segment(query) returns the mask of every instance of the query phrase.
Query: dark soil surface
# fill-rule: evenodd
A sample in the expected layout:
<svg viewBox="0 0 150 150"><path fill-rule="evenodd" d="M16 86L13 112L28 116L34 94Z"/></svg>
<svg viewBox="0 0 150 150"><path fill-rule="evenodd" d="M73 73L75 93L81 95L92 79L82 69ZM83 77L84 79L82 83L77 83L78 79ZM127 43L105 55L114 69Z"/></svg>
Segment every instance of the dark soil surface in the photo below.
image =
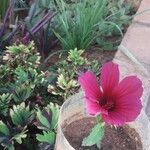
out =
<svg viewBox="0 0 150 150"><path fill-rule="evenodd" d="M127 126L123 127L125 128L119 127L116 130L114 127L106 126L105 129L105 135L102 141L101 146L101 150L142 150L142 145L139 138L138 134L136 133L134 129L132 129ZM87 136L89 133L92 127L94 126L95 122L94 118L86 118L79 120L70 124L66 127L64 129L64 133L66 137L72 146L77 150L97 150L99 149L95 146L89 147L83 147L81 146L83 138Z"/></svg>
<svg viewBox="0 0 150 150"><path fill-rule="evenodd" d="M94 47L89 48L91 49L86 50L84 54L85 58L88 58L88 60L92 60L91 61L95 59L100 63L102 63L102 64L108 61L112 60L116 52L115 50L113 51L102 50L100 47L92 46ZM59 55L61 54L55 54L57 55L53 55L53 58L52 56L49 60L48 58L47 65L48 66L52 66L56 64L58 62L66 58L67 56L68 55L63 55L60 59ZM57 52L57 51L58 50L54 51Z"/></svg>
<svg viewBox="0 0 150 150"><path fill-rule="evenodd" d="M103 50L100 48L95 46L93 47L92 47L86 51L85 52L85 58L88 58L88 60L92 60L91 61L95 59L100 63L102 64L107 62L113 60L114 57L116 52L115 50L110 51L108 50Z"/></svg>

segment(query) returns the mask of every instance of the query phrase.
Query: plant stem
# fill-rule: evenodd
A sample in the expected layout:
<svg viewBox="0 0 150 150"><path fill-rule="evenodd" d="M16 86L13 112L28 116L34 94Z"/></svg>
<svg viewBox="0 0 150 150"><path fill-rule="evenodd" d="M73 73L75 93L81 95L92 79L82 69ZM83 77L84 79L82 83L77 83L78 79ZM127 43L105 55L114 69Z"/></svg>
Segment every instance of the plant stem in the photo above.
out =
<svg viewBox="0 0 150 150"><path fill-rule="evenodd" d="M102 126L106 125L105 124L105 122L103 122L101 116L99 115L97 115L96 118L97 123L101 125Z"/></svg>
<svg viewBox="0 0 150 150"><path fill-rule="evenodd" d="M97 115L96 118L97 123L102 123L101 118L101 116L99 115Z"/></svg>

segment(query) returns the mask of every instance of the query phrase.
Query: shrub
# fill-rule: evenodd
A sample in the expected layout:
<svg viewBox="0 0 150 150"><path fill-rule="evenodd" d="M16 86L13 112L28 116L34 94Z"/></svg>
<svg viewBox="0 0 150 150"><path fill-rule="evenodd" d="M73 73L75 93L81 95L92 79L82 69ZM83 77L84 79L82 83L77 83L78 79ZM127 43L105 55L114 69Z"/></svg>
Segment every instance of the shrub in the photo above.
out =
<svg viewBox="0 0 150 150"><path fill-rule="evenodd" d="M86 70L92 70L96 73L97 73L99 69L99 65L98 61L94 60L92 61L88 61L84 56L84 50L80 50L74 49L75 50L71 50L68 52L68 56L66 59L59 62L55 65L49 69L49 71L55 73L57 80L56 78L56 82L51 82L48 86L48 92L52 93L52 94L61 96L65 101L70 95L74 94L78 90L79 86L77 81L77 77L78 75Z"/></svg>
<svg viewBox="0 0 150 150"><path fill-rule="evenodd" d="M42 146L42 149L53 147L55 141L56 133L56 129L58 117L59 109L58 105L51 103L52 99L47 91L47 86L49 83L51 77L48 78L45 74L40 68L40 57L36 50L33 41L28 45L22 45L24 44L9 46L7 49L1 61L0 70L0 87L1 85L0 94L0 145L7 149L12 149L21 147L22 148L29 149L33 148L37 149Z"/></svg>

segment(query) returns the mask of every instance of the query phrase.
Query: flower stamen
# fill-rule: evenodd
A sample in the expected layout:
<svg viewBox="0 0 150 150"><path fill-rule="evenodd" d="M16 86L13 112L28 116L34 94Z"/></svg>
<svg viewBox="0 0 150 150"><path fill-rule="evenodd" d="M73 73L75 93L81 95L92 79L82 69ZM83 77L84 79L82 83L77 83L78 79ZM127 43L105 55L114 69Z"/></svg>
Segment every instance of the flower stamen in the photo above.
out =
<svg viewBox="0 0 150 150"><path fill-rule="evenodd" d="M115 105L113 101L102 100L101 99L99 103L100 105L100 106L106 110L111 111L113 111L115 107Z"/></svg>

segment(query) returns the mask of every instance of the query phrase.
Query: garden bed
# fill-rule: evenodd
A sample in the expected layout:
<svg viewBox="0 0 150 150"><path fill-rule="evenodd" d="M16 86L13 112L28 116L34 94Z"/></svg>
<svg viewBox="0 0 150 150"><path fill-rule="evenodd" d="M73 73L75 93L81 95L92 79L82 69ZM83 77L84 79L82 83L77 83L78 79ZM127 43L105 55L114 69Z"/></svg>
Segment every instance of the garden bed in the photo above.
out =
<svg viewBox="0 0 150 150"><path fill-rule="evenodd" d="M74 116L67 116L72 114L72 110L77 111L82 105L83 110L83 104L76 108L67 110L64 115L62 109L71 103L76 105L76 102L71 101L66 103L65 100L79 91L79 84L77 80L80 74L88 70L92 71L99 77L101 66L115 57L117 49L128 27L129 23L133 17L138 8L140 1L133 1L132 7L128 6L129 2L125 3L116 1L108 3L103 1L103 6L99 1L93 2L87 0L87 3L78 3L71 1L66 3L62 1L55 4L48 1L40 1L38 2L28 1L22 5L17 3L10 5L5 15L3 15L3 21L0 25L0 51L2 55L0 57L0 77L1 81L0 98L0 149L14 149L18 150L25 149L38 149L45 150L54 149L56 135L57 133L57 122L59 116L58 133L56 143L56 150L97 150L97 146L87 147L81 147L81 142L95 124L95 119L85 117L85 112L74 121ZM116 129L106 126L105 129L105 135L102 141L102 150L142 150L143 144L143 140L137 129L130 126L120 127ZM14 20L17 14L20 14L18 19ZM100 14L92 17L93 14L97 14L95 10ZM16 7L20 7L21 11L16 9ZM59 107L62 108L59 115ZM106 9L107 6L111 9Z"/></svg>

